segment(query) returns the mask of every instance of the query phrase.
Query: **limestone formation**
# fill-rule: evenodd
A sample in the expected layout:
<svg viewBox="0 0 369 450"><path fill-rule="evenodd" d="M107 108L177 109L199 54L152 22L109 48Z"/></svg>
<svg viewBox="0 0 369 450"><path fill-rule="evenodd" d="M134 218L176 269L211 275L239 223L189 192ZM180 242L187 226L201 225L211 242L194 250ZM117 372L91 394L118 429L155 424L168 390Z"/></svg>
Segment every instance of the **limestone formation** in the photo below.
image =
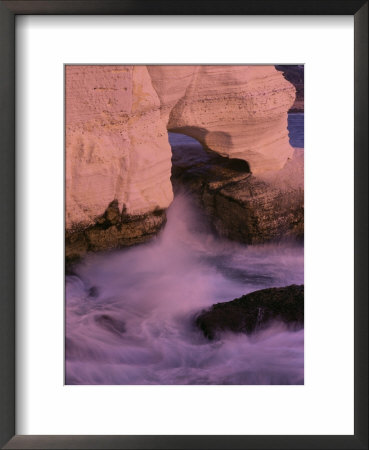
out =
<svg viewBox="0 0 369 450"><path fill-rule="evenodd" d="M148 66L153 85L160 98L164 118L167 122L168 130L188 135L198 140L204 146L222 155L247 161L253 174L281 169L294 151L289 143L287 128L287 112L295 100L295 89L274 66L231 66L225 65L207 66Z"/></svg>
<svg viewBox="0 0 369 450"><path fill-rule="evenodd" d="M155 235L165 223L165 211L173 199L171 180L171 150L168 140L167 129L197 138L208 151L231 159L231 169L235 164L258 178L249 178L245 189L256 180L261 183L259 191L268 190L271 179L282 179L286 163L292 158L293 150L289 143L287 127L287 112L295 99L295 88L272 66L87 66L66 66L66 256L71 260L90 250L99 250L141 243ZM241 191L236 195L223 186L221 195L226 194L227 202L231 197L244 199ZM273 194L268 202L283 201ZM244 224L249 233L254 233L247 220ZM264 235L273 238L275 232ZM285 228L279 226L277 234ZM231 213L237 215L237 207ZM243 217L237 226L242 226ZM257 211L257 203L252 206Z"/></svg>
<svg viewBox="0 0 369 450"><path fill-rule="evenodd" d="M170 181L171 163L171 150L168 140L166 128L160 118L160 101L153 87L145 66L66 66L66 230L92 225L104 213L110 203L116 199L120 211L135 216L166 208L172 200L172 190Z"/></svg>
<svg viewBox="0 0 369 450"><path fill-rule="evenodd" d="M183 148L173 146L173 156L172 181L175 191L184 187L195 195L194 197L210 218L210 222L217 233L228 238L248 244L258 244L270 241L277 241L289 239L302 240L304 233L304 157L302 149L295 149L292 158L288 160L283 169L256 175L252 174L242 160L221 157L213 152L205 151L198 146L189 150L195 154L192 158L183 158Z"/></svg>
<svg viewBox="0 0 369 450"><path fill-rule="evenodd" d="M154 235L165 222L165 211L173 197L170 180L171 164L171 149L168 142L166 127L160 116L160 103L145 66L66 66L66 259L73 259L89 250L99 250L143 242ZM108 219L114 202L115 220Z"/></svg>

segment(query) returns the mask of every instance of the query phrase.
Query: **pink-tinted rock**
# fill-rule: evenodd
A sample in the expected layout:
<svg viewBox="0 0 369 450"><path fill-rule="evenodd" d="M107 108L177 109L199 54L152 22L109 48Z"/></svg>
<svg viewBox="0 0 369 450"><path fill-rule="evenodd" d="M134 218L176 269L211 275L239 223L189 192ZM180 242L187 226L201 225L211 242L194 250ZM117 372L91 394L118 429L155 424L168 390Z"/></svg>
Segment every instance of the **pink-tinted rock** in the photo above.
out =
<svg viewBox="0 0 369 450"><path fill-rule="evenodd" d="M198 139L205 147L221 155L246 162L253 175L274 177L292 156L293 150L289 143L287 127L287 112L295 99L295 88L272 66L138 66L89 65L83 66L66 66L66 256L73 258L89 250L97 250L140 243L152 237L165 224L165 210L171 203L173 196L171 181L171 150L168 140L167 130L183 133Z"/></svg>
<svg viewBox="0 0 369 450"><path fill-rule="evenodd" d="M172 199L172 190L170 181L171 165L171 150L168 140L166 128L160 117L160 101L153 87L145 66L66 66L66 229L91 225L102 215L113 200L117 200L119 209L129 215L139 215L167 207Z"/></svg>
<svg viewBox="0 0 369 450"><path fill-rule="evenodd" d="M241 66L218 65L216 66L148 66L153 85L159 96L167 125L169 130L189 135L200 141L204 146L222 155L247 161L253 174L281 169L293 152L289 140L287 128L287 113L295 99L295 89L274 66Z"/></svg>

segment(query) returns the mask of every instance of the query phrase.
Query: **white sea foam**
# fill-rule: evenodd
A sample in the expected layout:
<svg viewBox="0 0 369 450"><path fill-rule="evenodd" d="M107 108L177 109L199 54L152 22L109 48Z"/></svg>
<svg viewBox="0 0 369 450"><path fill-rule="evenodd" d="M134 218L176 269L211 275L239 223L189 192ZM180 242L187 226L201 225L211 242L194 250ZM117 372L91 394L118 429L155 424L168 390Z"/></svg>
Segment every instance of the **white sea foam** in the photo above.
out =
<svg viewBox="0 0 369 450"><path fill-rule="evenodd" d="M180 193L169 208L167 224L158 237L147 244L112 252L90 255L76 268L76 275L66 277L66 384L303 384L303 345L304 339L303 330L290 332L280 324L275 324L258 335L226 334L218 341L208 341L194 324L194 317L204 308L221 301L227 301L259 289L303 283L303 247L290 244L247 246L217 237L212 234L205 219L189 196Z"/></svg>

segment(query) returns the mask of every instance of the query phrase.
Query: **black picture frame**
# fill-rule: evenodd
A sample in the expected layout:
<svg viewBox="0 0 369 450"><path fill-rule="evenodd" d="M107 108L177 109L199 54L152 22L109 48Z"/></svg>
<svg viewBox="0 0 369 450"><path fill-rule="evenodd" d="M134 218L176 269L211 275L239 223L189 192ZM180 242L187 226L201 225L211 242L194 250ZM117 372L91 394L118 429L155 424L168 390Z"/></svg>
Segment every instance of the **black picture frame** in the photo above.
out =
<svg viewBox="0 0 369 450"><path fill-rule="evenodd" d="M168 0L56 0L29 1L11 0L0 2L0 200L2 208L0 219L0 356L0 445L8 449L181 449L368 449L368 128L368 2L363 0L188 0L184 2ZM20 14L143 14L156 15L160 14L251 15L354 15L355 65L355 82L354 99L355 103L354 158L355 169L354 180L355 197L354 230L355 269L354 278L355 336L354 363L354 435L344 436L303 436L299 435L283 436L178 436L45 436L15 436L15 374L15 298L16 290L15 267L15 227L16 223L15 208L15 17Z"/></svg>

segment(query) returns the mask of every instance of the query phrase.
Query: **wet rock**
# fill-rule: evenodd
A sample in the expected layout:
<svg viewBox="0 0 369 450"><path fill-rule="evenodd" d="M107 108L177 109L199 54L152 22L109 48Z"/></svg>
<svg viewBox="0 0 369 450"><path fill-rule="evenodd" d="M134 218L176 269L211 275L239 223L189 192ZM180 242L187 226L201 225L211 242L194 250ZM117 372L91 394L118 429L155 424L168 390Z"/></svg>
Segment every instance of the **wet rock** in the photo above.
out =
<svg viewBox="0 0 369 450"><path fill-rule="evenodd" d="M69 271L72 264L76 262L89 251L99 251L125 247L143 243L147 241L157 234L166 222L166 215L164 210L154 210L153 212L141 215L132 216L125 213L120 213L117 202L113 201L108 207L102 216L98 218L95 224L84 229L74 229L66 232L65 250L67 271Z"/></svg>
<svg viewBox="0 0 369 450"><path fill-rule="evenodd" d="M265 289L253 292L231 301L213 305L210 309L202 312L196 319L196 324L203 332L206 337L210 339L216 338L221 331L229 331L250 334L258 330L265 328L273 321L281 321L287 324L292 329L299 329L303 327L304 323L304 285L291 285L286 287Z"/></svg>
<svg viewBox="0 0 369 450"><path fill-rule="evenodd" d="M304 158L302 149L295 149L292 157L281 170L271 172L261 175L255 175L251 173L246 165L238 164L237 160L224 158L205 149L206 156L186 161L182 158L176 156L174 148L172 176L172 181L175 193L184 187L192 192L200 205L205 211L209 217L213 227L221 235L248 244L256 244L287 239L302 240L304 233Z"/></svg>

